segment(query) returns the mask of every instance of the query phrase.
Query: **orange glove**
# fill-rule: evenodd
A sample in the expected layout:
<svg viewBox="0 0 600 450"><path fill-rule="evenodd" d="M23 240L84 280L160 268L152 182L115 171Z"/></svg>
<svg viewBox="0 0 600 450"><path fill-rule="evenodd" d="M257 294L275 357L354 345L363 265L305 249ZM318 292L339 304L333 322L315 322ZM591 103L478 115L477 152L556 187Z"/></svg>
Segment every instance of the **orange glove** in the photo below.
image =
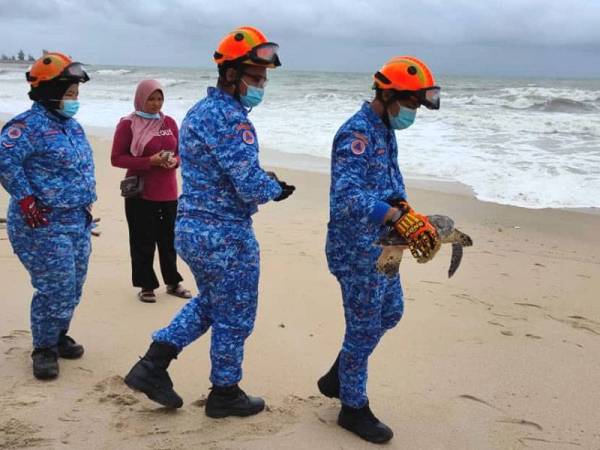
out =
<svg viewBox="0 0 600 450"><path fill-rule="evenodd" d="M396 231L407 240L410 251L414 258L420 263L424 263L430 261L435 255L441 246L441 242L436 229L431 224L426 216L416 213L404 200L394 205L401 211L402 215L393 224Z"/></svg>

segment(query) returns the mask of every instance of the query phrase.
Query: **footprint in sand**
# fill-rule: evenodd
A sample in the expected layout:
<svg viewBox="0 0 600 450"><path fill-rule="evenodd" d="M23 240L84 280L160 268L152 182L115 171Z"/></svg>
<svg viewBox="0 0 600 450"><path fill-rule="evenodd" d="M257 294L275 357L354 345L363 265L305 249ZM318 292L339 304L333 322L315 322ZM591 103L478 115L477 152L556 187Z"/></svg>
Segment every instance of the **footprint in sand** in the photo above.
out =
<svg viewBox="0 0 600 450"><path fill-rule="evenodd" d="M7 341L15 340L21 337L26 336L30 336L31 333L27 330L12 330L8 335L0 336L0 339Z"/></svg>
<svg viewBox="0 0 600 450"><path fill-rule="evenodd" d="M37 446L44 444L49 444L52 440L41 438L36 436L42 429L42 427L34 426L23 421L13 418L12 418L0 423L0 448L5 449L27 448Z"/></svg>
<svg viewBox="0 0 600 450"><path fill-rule="evenodd" d="M124 383L122 376L115 375L98 382L94 387L93 392L99 403L104 403L109 402L117 406L121 407L121 409L139 403L140 401Z"/></svg>
<svg viewBox="0 0 600 450"><path fill-rule="evenodd" d="M20 407L28 407L36 404L47 399L48 397L38 392L34 392L36 393L31 393L13 394L17 396L10 396L13 398L7 403L9 406Z"/></svg>

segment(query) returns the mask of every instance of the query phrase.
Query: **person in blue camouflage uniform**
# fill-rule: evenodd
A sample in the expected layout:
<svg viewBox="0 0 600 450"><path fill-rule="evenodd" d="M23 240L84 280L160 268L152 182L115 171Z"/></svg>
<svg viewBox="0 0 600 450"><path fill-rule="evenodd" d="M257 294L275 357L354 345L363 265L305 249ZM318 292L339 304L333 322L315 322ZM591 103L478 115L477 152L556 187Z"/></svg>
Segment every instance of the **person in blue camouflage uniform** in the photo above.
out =
<svg viewBox="0 0 600 450"><path fill-rule="evenodd" d="M183 184L182 194L179 200L175 234L175 249L193 271L199 293L176 316L168 326L155 332L148 352L131 370L125 378L127 385L146 394L149 398L167 407L179 408L184 403L175 391L166 369L180 351L212 328L210 355L212 367L210 377L213 386L207 400L205 411L209 417L246 416L258 413L265 408L262 398L248 396L237 386L241 379L244 341L253 331L257 305L259 273L259 247L252 228L252 215L257 212L258 206L271 200L280 201L292 194L294 188L260 167L258 157L258 143L255 130L248 117L249 110L261 102L267 69L280 65L275 44L269 43L261 32L251 27L243 27L231 33L221 42L215 56L219 69L218 87L209 87L208 95L188 112L182 124L180 134L180 150Z"/></svg>
<svg viewBox="0 0 600 450"><path fill-rule="evenodd" d="M30 96L34 101L31 109L13 118L4 126L0 135L0 181L10 196L7 220L9 239L13 249L28 272L35 290L31 305L31 327L34 350L32 354L34 375L40 379L51 379L58 375L58 356L66 358L80 358L85 350L67 334L74 311L80 300L91 250L91 205L96 199L94 169L92 151L81 125L72 117L77 111L78 83L87 81L88 77L81 66L60 53L50 53L35 61L27 75L31 87Z"/></svg>
<svg viewBox="0 0 600 450"><path fill-rule="evenodd" d="M421 75L429 72L425 65L415 59L410 59L398 67L386 65L375 77L376 95L372 102L366 102L338 131L333 142L331 168L330 211L326 247L326 254L330 271L337 279L341 287L346 323L346 330L342 349L330 371L319 380L318 386L323 395L341 399L342 407L338 420L338 424L371 442L380 443L389 441L393 436L392 430L376 418L370 409L366 391L368 358L386 331L394 327L403 315L403 295L399 274L389 277L377 271L376 263L382 248L374 243L386 229L386 225L399 223L414 215L406 202L407 197L403 178L398 165L398 149L394 130L411 126L420 105L433 106L422 99L426 88L439 93L439 88L433 86L433 80L410 84L411 78L428 78ZM411 235L421 252L416 254L423 261L431 258L439 246L434 235L428 236L426 241ZM380 79L385 73L391 78L387 84Z"/></svg>

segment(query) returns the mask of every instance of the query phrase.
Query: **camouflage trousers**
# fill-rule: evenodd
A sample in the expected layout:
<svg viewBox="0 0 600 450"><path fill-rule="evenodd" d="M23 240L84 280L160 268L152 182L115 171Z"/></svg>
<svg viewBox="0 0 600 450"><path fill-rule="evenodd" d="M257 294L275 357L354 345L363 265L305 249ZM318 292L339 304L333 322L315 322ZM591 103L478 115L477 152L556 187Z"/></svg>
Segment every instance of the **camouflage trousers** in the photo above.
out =
<svg viewBox="0 0 600 450"><path fill-rule="evenodd" d="M250 225L221 222L212 222L194 218L177 218L175 245L177 251L193 272L199 293L184 306L167 327L153 333L153 340L157 342L166 342L176 347L180 351L212 328L210 352L211 366L210 380L216 386L228 386L238 383L242 377L242 365L245 340L253 330L257 306L259 271L259 247L252 229Z"/></svg>
<svg viewBox="0 0 600 450"><path fill-rule="evenodd" d="M337 275L342 291L346 328L343 345L340 354L339 376L340 380L340 398L343 404L355 408L359 408L365 405L368 399L366 389L368 369L368 359L385 332L395 326L400 320L403 314L403 295L399 276L390 279L373 268L364 268L347 275Z"/></svg>
<svg viewBox="0 0 600 450"><path fill-rule="evenodd" d="M55 211L48 216L50 223L47 227L33 229L27 226L16 208L10 207L8 217L8 235L14 251L30 275L32 285L35 290L31 304L31 329L34 348L47 348L57 344L60 332L68 330L76 307L80 301L84 282L86 277L91 247L89 217L84 210L61 212Z"/></svg>

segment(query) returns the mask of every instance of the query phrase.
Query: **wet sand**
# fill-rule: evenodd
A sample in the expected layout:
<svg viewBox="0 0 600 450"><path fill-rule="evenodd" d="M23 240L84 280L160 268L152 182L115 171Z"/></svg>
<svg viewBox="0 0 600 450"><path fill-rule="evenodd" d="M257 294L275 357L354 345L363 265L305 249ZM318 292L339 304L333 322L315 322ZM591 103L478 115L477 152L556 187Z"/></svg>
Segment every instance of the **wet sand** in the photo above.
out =
<svg viewBox="0 0 600 450"><path fill-rule="evenodd" d="M0 449L27 448L52 449L308 449L373 448L336 425L338 403L319 395L315 380L328 368L340 347L344 329L339 287L327 270L324 251L329 181L326 174L276 169L279 176L299 188L286 202L267 204L254 218L262 253L259 307L254 335L247 342L242 385L249 393L264 395L268 411L248 419L207 419L202 408L209 385L208 334L183 351L169 372L186 404L180 411L167 411L125 387L121 378L146 348L152 331L166 324L185 302L159 291L157 304L141 304L130 284L130 268L126 221L117 185L124 172L109 166L110 143L103 139L92 139L96 157L99 200L93 211L101 220L82 302L76 313L71 332L87 349L81 361L62 361L59 380L40 383L31 375L31 340L28 315L32 291L27 274L13 254L4 229L0 229L0 271L3 287L0 329ZM389 449L600 449L600 390L597 385L600 368L600 216L560 210L531 210L481 202L469 196L428 190L422 183L408 183L410 200L421 212L451 215L460 229L472 237L476 246L466 249L461 267L452 279L446 277L451 251L446 245L432 263L419 266L407 253L401 267L405 296L405 314L399 326L386 335L370 360L369 395L373 411L396 432ZM189 269L180 263L186 286L196 291ZM0 192L0 215L4 215L8 195Z"/></svg>

